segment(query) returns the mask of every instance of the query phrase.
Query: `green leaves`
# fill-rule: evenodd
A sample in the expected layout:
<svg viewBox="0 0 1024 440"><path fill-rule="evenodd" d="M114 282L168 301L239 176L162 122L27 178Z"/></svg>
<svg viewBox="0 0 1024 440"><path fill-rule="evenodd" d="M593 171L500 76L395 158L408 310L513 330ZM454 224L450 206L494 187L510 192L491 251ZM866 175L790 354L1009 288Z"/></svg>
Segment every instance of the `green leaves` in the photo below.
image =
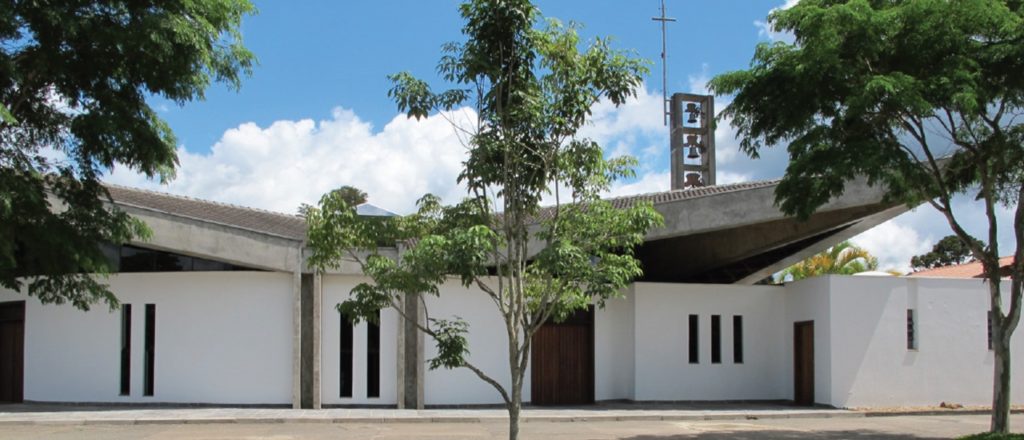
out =
<svg viewBox="0 0 1024 440"><path fill-rule="evenodd" d="M461 5L466 42L445 44L437 70L455 88L438 94L425 82L403 72L390 76L392 87L388 93L401 111L416 119L461 105L476 105L477 131L467 132L469 153L458 181L467 186L467 199L447 207L431 194L422 197L414 214L384 221L378 228L368 228L368 220L355 215L354 206L328 193L317 208L307 209L312 264L320 270L339 267L343 261L355 261L372 281L358 286L338 310L363 318L387 304L404 314L397 300L420 301L423 295L439 295L444 282L457 278L462 286L493 301L509 335L510 372L518 388L528 361L530 336L544 323L617 296L642 271L632 252L649 228L662 222L650 203L618 208L599 198L615 180L632 175L633 158L605 159L601 145L576 134L587 122L592 107L603 98L618 106L634 95L648 64L610 47L608 40L597 39L581 50L576 25L549 21L546 27L536 28L537 9L527 0L470 0ZM435 340L439 356L430 360L430 368L467 367L498 390L509 405L519 405L520 390L510 392L468 360L467 323L456 316L450 319L427 316L424 324L414 317L404 317ZM553 207L540 207L547 198L555 199Z"/></svg>
<svg viewBox="0 0 1024 440"><path fill-rule="evenodd" d="M982 174L949 169L948 182L938 183L930 158L953 155L952 165L967 164L973 169L1003 162L1007 152L1020 149L1020 145L990 139L1014 131L1015 122L1001 116L1021 111L1024 82L1007 72L1024 70L1024 21L1017 3L994 0L929 0L898 2L805 0L790 9L776 11L770 18L775 28L794 33L795 43L760 44L749 69L720 75L709 83L716 93L735 94L735 98L722 114L738 131L744 151L755 158L761 148L789 143L790 165L776 195L783 211L804 217L843 192L845 182L858 175L888 188L888 199L915 204L939 195L963 191L981 182ZM988 174L992 179L1011 184L1005 177L1021 175L1019 163Z"/></svg>
<svg viewBox="0 0 1024 440"><path fill-rule="evenodd" d="M98 246L101 242L120 243L145 236L144 226L107 204L109 197L98 178L117 165L166 181L174 177L177 142L167 123L146 103L149 95L180 103L203 98L204 90L215 80L238 88L241 77L250 73L256 58L242 46L239 28L242 18L255 12L253 6L246 0L207 0L140 2L117 0L73 1L62 0L45 2L7 2L0 17L0 195L0 286L21 289L45 302L70 303L83 309L100 300L114 307L118 302L104 285L87 274L105 274L109 268Z"/></svg>

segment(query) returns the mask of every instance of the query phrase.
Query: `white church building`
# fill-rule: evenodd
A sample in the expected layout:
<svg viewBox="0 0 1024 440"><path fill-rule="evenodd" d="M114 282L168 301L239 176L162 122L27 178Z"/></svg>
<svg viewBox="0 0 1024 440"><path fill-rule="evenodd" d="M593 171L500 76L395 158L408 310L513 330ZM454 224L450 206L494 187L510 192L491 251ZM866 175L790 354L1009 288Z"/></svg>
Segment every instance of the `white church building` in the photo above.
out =
<svg viewBox="0 0 1024 440"><path fill-rule="evenodd" d="M756 182L672 191L615 199L622 207L639 199L653 201L666 225L650 232L638 253L646 273L604 308L585 312L537 334L555 342L536 344L523 400L538 405L581 405L603 401L782 401L843 407L931 406L944 402L983 406L991 402L993 354L988 345L987 286L977 279L827 276L780 285L755 284L776 271L905 212L906 207L882 203L881 191L858 183L805 222L786 217L772 204L776 182ZM349 325L334 308L362 278L356 266L321 275L313 273L305 263L305 223L301 217L111 185L114 204L147 223L154 232L151 240L109 249L121 272L106 280L124 307L112 311L100 304L87 313L66 305L46 305L18 292L0 291L0 401L268 405L314 408L351 405L408 408L500 404L500 395L467 370L426 369L435 347L390 310L383 310L379 324ZM432 317L461 316L469 322L470 360L494 377L509 383L503 323L486 295L452 281L437 298L426 297ZM1024 401L1021 362L1014 362L1013 401ZM1024 352L1019 336L1013 342L1014 353Z"/></svg>

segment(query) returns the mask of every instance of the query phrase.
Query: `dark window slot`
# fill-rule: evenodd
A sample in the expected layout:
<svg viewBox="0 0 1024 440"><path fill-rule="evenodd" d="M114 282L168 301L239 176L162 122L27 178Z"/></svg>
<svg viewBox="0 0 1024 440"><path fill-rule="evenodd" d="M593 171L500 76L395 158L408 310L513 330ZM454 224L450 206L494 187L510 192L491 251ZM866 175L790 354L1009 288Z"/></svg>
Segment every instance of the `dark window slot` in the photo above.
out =
<svg viewBox="0 0 1024 440"><path fill-rule="evenodd" d="M733 318L733 362L739 364L744 362L743 349L743 317L739 315L735 315Z"/></svg>
<svg viewBox="0 0 1024 440"><path fill-rule="evenodd" d="M916 328L915 311L912 309L907 309L906 326L907 324L907 350L915 350L918 348L917 343L916 332Z"/></svg>
<svg viewBox="0 0 1024 440"><path fill-rule="evenodd" d="M380 372L380 329L379 327L380 313L379 309L376 313L376 319L368 322L367 335L367 398L374 398L380 397L380 388L379 384Z"/></svg>
<svg viewBox="0 0 1024 440"><path fill-rule="evenodd" d="M144 367L144 385L143 396L154 396L154 391L155 353L155 304L145 304L145 336Z"/></svg>
<svg viewBox="0 0 1024 440"><path fill-rule="evenodd" d="M121 312L121 340L120 363L120 395L125 396L130 395L130 382L131 352L131 322L132 308L131 304L123 304Z"/></svg>
<svg viewBox="0 0 1024 440"><path fill-rule="evenodd" d="M340 316L340 350L339 381L340 388L339 397L352 398L353 360L353 326L350 320L344 314L339 312Z"/></svg>
<svg viewBox="0 0 1024 440"><path fill-rule="evenodd" d="M711 363L716 364L721 363L721 315L711 315Z"/></svg>
<svg viewBox="0 0 1024 440"><path fill-rule="evenodd" d="M689 315L689 330L688 334L689 340L688 351L689 349L689 363L694 364L699 363L699 320L698 315Z"/></svg>

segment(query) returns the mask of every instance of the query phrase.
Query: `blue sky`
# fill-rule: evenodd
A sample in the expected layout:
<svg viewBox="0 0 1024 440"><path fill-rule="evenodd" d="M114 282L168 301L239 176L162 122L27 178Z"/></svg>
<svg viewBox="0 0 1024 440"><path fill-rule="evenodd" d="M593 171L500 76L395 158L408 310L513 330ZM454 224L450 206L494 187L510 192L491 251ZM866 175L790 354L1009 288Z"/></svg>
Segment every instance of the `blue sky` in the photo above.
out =
<svg viewBox="0 0 1024 440"><path fill-rule="evenodd" d="M337 106L355 110L362 118L380 127L393 118L396 106L385 96L389 86L386 75L406 70L441 87L443 83L437 82L434 70L442 43L461 39L457 0L396 0L365 2L305 1L291 2L256 2L260 14L246 19L243 26L245 44L258 56L260 64L238 93L221 86L211 88L206 101L191 103L182 108L163 102L164 116L190 151L207 151L227 129L248 121L264 126L278 120L325 117ZM717 73L746 67L760 38L754 20L763 20L769 9L781 5L779 0L709 1L704 2L667 0L668 14L680 21L669 25L669 90L687 90L689 76ZM660 90L661 79L659 57L661 50L660 27L650 18L659 14L658 0L591 0L585 1L551 0L536 2L545 16L582 23L584 37L612 36L618 48L634 50L639 57L651 60L650 86Z"/></svg>
<svg viewBox="0 0 1024 440"><path fill-rule="evenodd" d="M389 0L366 2L328 1L256 1L260 13L243 21L244 44L258 56L259 64L237 92L217 84L208 90L206 100L180 106L155 97L151 101L179 137L181 165L176 180L163 186L118 169L107 180L117 183L284 212L294 212L299 203L314 203L322 193L344 184L367 189L372 203L401 214L410 211L416 198L429 191L452 201L464 194L454 183L464 151L446 118L435 116L423 121L406 120L387 97L387 75L406 70L442 89L434 71L442 43L461 40L457 0ZM536 2L545 16L581 23L583 37L613 36L616 46L651 61L651 72L637 98L617 110L606 103L595 106L593 124L584 133L602 143L608 154L631 154L641 160L637 178L616 187L613 195L668 190L667 130L662 125L661 109L660 26L650 18L659 14L659 0L545 0ZM763 23L771 8L784 7L785 0L700 1L666 0L669 15L679 21L668 25L668 92L704 92L704 83L715 74L747 67L757 43L787 37L766 31ZM922 208L866 233L854 240L882 258L882 267L905 267L911 256L928 250L949 228L931 208ZM724 123L716 133L720 183L777 178L784 173L786 158L781 148L766 152L760 160L750 160L738 152L732 130ZM981 225L977 210L967 210L970 225ZM473 116L470 109L447 116L458 121ZM728 104L728 97L718 97L718 110Z"/></svg>

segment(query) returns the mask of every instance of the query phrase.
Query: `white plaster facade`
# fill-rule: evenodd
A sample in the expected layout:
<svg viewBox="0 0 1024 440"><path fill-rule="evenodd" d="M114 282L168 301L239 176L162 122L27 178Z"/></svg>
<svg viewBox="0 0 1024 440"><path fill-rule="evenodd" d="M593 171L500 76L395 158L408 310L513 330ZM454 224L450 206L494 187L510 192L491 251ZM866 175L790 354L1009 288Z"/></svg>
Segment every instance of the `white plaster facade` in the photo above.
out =
<svg viewBox="0 0 1024 440"><path fill-rule="evenodd" d="M778 286L636 283L594 315L595 400L670 401L761 400L793 400L793 323L814 320L815 402L838 407L874 407L936 405L942 401L981 406L990 403L993 355L987 348L987 287L981 280L826 276ZM119 396L120 314L100 305L86 313L65 305L41 305L37 300L9 292L0 293L0 301L26 300L24 399L31 401L97 402L159 402L287 405L293 400L293 333L294 279L291 274L268 272L175 272L112 275L108 283L123 303L133 304L132 383L129 396ZM397 405L399 314L388 309L380 315L380 398L366 397L366 323L354 329L353 396L339 397L339 314L334 308L363 277L326 274L321 285L320 394L324 405ZM441 296L425 298L431 317L444 318L459 316L470 323L470 360L504 384L509 384L506 342L502 320L485 294L452 281L441 287ZM499 394L466 369L425 371L423 385L425 405L499 404ZM144 304L157 304L155 394L142 397ZM699 315L699 363L688 362L688 315ZM711 364L711 315L721 315L721 363ZM732 316L743 316L743 362L734 362ZM1014 361L1013 402L1024 402L1024 368ZM907 349L907 309L915 310L917 349ZM1018 335L1012 345L1018 359L1024 348ZM433 358L435 349L427 338L424 359ZM529 371L523 400L530 401Z"/></svg>
<svg viewBox="0 0 1024 440"><path fill-rule="evenodd" d="M178 272L174 273L139 273L114 275L105 281L123 304L132 304L131 382L130 395L120 396L121 313L99 303L86 313L67 305L41 305L36 298L0 291L0 301L25 300L24 355L24 399L31 401L137 403L289 404L292 398L291 275L267 272ZM154 395L143 396L144 304L155 304Z"/></svg>

